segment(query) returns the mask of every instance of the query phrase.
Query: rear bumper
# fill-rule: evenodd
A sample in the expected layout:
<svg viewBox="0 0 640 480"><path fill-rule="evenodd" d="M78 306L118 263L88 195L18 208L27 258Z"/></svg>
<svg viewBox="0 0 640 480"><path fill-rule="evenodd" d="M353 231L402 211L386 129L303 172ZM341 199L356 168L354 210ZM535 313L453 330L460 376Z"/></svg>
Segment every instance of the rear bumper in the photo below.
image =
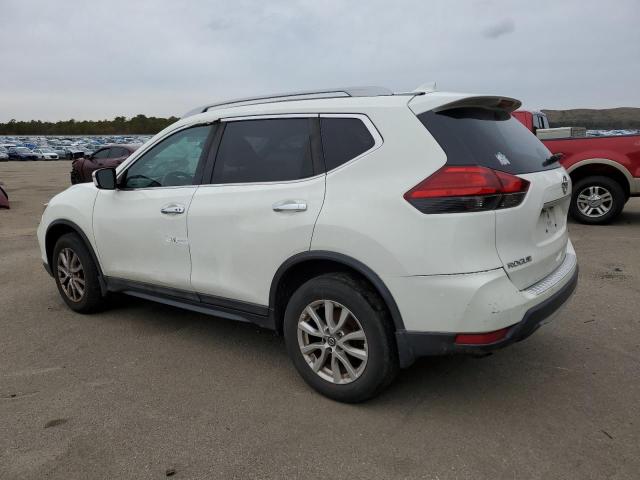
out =
<svg viewBox="0 0 640 480"><path fill-rule="evenodd" d="M396 332L396 336L401 366L406 367L411 365L418 357L453 354L480 354L502 348L525 339L535 332L548 319L568 300L576 288L578 280L578 267L576 266L570 279L555 293L526 311L521 321L509 327L507 335L502 339L494 343L475 346L455 344L456 333L441 333L419 332L402 330Z"/></svg>

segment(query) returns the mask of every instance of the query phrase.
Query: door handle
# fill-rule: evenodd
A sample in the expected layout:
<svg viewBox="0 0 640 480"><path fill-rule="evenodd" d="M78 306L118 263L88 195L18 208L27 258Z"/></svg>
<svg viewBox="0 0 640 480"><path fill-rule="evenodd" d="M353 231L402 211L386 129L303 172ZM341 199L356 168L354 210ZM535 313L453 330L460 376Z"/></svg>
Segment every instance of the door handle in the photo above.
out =
<svg viewBox="0 0 640 480"><path fill-rule="evenodd" d="M291 212L306 211L307 209L307 205L304 201L294 200L286 200L279 202L275 203L272 207L273 211L280 212L287 212L287 211Z"/></svg>
<svg viewBox="0 0 640 480"><path fill-rule="evenodd" d="M162 208L161 211L162 214L182 214L186 211L184 205L175 204L171 204Z"/></svg>

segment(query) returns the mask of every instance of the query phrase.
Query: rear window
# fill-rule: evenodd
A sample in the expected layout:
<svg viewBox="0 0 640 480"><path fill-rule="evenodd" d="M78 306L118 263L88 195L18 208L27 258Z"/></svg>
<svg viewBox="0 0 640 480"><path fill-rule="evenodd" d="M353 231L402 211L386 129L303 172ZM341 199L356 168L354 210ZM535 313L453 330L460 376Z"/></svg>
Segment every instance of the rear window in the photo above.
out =
<svg viewBox="0 0 640 480"><path fill-rule="evenodd" d="M323 150L326 170L329 171L339 166L360 155L373 147L375 143L374 139L365 124L359 118L321 118L321 131Z"/></svg>
<svg viewBox="0 0 640 480"><path fill-rule="evenodd" d="M544 161L551 156L549 150L525 127L507 112L480 108L460 108L438 112L428 111L417 116L434 137L447 155L447 165L478 165L513 174L522 174L557 168L561 165L557 162L543 167Z"/></svg>

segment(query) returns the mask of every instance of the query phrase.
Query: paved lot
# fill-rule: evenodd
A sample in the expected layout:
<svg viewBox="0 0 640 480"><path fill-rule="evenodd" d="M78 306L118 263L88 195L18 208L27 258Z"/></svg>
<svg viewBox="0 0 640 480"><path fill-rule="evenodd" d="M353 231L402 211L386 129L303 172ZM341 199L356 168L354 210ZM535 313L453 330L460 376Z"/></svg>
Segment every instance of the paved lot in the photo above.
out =
<svg viewBox="0 0 640 480"><path fill-rule="evenodd" d="M581 265L580 281L576 294L556 322L541 329L530 339L489 357L424 359L402 373L395 384L379 398L358 406L340 405L317 395L305 385L289 363L281 339L257 328L133 299L119 299L111 310L92 316L76 315L66 308L40 262L35 233L44 202L68 185L69 162L0 163L0 180L7 184L13 209L0 212L0 479L166 478L167 469L175 469L174 478L292 478L561 479L640 478L640 199L632 199L622 217L611 227L570 226Z"/></svg>

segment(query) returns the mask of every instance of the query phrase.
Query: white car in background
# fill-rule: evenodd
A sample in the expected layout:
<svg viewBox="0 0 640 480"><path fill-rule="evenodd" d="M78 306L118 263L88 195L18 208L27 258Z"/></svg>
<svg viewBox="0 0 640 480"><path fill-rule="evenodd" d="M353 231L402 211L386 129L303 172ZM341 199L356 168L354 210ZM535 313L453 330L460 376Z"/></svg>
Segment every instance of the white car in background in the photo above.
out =
<svg viewBox="0 0 640 480"><path fill-rule="evenodd" d="M31 150L38 155L40 159L51 160L57 160L59 159L59 155L52 149L48 147L41 147Z"/></svg>
<svg viewBox="0 0 640 480"><path fill-rule="evenodd" d="M487 352L524 339L552 317L571 295L577 283L578 268L566 221L572 189L566 172L532 133L510 115L521 103L511 98L418 90L398 95L381 88L362 87L250 98L200 107L158 134L118 167L94 171L94 183L78 184L51 198L37 231L43 261L68 307L83 314L106 306L109 292L120 292L233 320L247 321L283 333L290 358L302 377L316 390L336 400L355 403L374 396L392 381L399 367L407 367L419 356Z"/></svg>

